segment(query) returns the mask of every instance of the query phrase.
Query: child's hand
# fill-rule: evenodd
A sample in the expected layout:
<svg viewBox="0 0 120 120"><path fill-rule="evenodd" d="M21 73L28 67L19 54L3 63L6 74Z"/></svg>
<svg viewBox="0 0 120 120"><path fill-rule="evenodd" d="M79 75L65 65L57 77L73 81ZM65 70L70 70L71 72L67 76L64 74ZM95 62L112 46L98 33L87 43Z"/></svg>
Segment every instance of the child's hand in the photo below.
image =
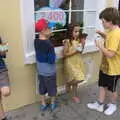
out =
<svg viewBox="0 0 120 120"><path fill-rule="evenodd" d="M98 34L105 39L106 38L106 34L103 32L99 30L96 30L97 35Z"/></svg>
<svg viewBox="0 0 120 120"><path fill-rule="evenodd" d="M104 47L104 42L101 40L95 40L95 43L97 47L101 49L102 48Z"/></svg>
<svg viewBox="0 0 120 120"><path fill-rule="evenodd" d="M100 35L96 34L95 33L94 39L95 41L102 40L102 37Z"/></svg>
<svg viewBox="0 0 120 120"><path fill-rule="evenodd" d="M84 33L83 32L80 38L80 42L84 47L88 34Z"/></svg>
<svg viewBox="0 0 120 120"><path fill-rule="evenodd" d="M62 40L63 46L66 42L66 40Z"/></svg>
<svg viewBox="0 0 120 120"><path fill-rule="evenodd" d="M78 47L82 47L82 44L81 43L76 46Z"/></svg>
<svg viewBox="0 0 120 120"><path fill-rule="evenodd" d="M6 53L6 51L0 51L0 55L5 55Z"/></svg>
<svg viewBox="0 0 120 120"><path fill-rule="evenodd" d="M4 44L0 44L0 52L7 52L8 50L8 43L2 43Z"/></svg>
<svg viewBox="0 0 120 120"><path fill-rule="evenodd" d="M81 39L81 44L84 45L85 45L86 39L84 38Z"/></svg>
<svg viewBox="0 0 120 120"><path fill-rule="evenodd" d="M96 30L96 31L97 34L101 34L103 32L99 30Z"/></svg>

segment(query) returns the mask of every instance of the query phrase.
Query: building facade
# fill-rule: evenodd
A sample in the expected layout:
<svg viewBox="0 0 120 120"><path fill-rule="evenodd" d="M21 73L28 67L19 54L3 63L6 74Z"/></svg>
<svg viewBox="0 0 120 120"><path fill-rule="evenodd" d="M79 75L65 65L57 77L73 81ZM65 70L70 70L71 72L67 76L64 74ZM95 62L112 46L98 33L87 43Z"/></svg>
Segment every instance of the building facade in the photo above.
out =
<svg viewBox="0 0 120 120"><path fill-rule="evenodd" d="M0 35L3 39L7 40L9 45L9 49L7 58L7 62L9 73L10 80L11 84L11 94L8 98L4 98L4 103L6 111L7 110L15 109L25 105L33 103L39 100L39 96L36 91L37 89L36 78L37 80L36 73L36 67L35 63L34 54L33 42L35 35L34 25L35 21L34 17L35 13L34 0L9 0L11 1L5 0L1 0L0 3L0 15L1 13L0 22ZM93 42L90 41L86 44L88 45L87 49L88 53L84 54L83 57L84 61L86 64L86 73L88 82L91 82L97 80L97 74L94 74L94 72L98 71L100 62L100 56L99 52L95 49L91 49L94 47ZM62 61L58 61L58 65L57 82L59 86L63 86L64 84L64 79L62 75ZM109 6L117 6L117 2L119 1L113 2L116 0L103 0L106 2L105 6L100 6L99 10L100 9ZM84 12L82 12L82 14L78 16L84 21ZM59 47L57 47L56 51L59 55ZM69 23L73 18L74 17L70 17L68 21ZM93 66L93 71L90 70L91 66ZM74 0L74 4L75 6L77 1ZM79 10L79 4L76 9ZM48 1L47 0L44 4L46 5ZM77 18L77 15L72 15ZM83 4L84 6L85 4L85 0ZM81 5L81 7L83 11L83 5L82 7ZM89 6L89 4L86 4L87 5ZM87 27L87 23L86 26L84 27Z"/></svg>

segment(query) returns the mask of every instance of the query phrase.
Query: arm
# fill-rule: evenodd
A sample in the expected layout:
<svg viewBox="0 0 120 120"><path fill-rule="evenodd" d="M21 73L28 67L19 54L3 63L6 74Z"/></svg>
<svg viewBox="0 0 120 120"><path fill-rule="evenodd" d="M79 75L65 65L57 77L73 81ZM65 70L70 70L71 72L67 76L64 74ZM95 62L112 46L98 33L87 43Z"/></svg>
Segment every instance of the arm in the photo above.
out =
<svg viewBox="0 0 120 120"><path fill-rule="evenodd" d="M106 34L103 32L99 30L96 30L96 34L97 33L102 37L105 39L106 38Z"/></svg>
<svg viewBox="0 0 120 120"><path fill-rule="evenodd" d="M115 33L111 35L110 33L109 38L109 40L108 38L106 42L105 40L105 44L108 46L103 46L105 45L101 42L103 41L96 41L96 44L97 46L102 52L106 57L111 58L115 56L119 48L120 42L120 32L118 31L115 32Z"/></svg>
<svg viewBox="0 0 120 120"><path fill-rule="evenodd" d="M1 57L5 58L6 56L6 52L8 52L8 43L3 43L1 44L0 45L0 53Z"/></svg>
<svg viewBox="0 0 120 120"><path fill-rule="evenodd" d="M47 56L48 58L47 59L49 64L54 64L55 62L56 57L55 54L54 48L50 48L50 49Z"/></svg>
<svg viewBox="0 0 120 120"><path fill-rule="evenodd" d="M80 42L82 46L82 49L81 54L83 52L86 41L88 34L86 33L82 33L80 36Z"/></svg>
<svg viewBox="0 0 120 120"><path fill-rule="evenodd" d="M64 57L68 57L72 56L77 53L78 53L76 50L72 51L69 50L70 46L67 40L66 42L64 42L63 55Z"/></svg>
<svg viewBox="0 0 120 120"><path fill-rule="evenodd" d="M102 42L100 41L95 41L96 43L96 45L102 52L106 57L111 58L114 56L115 56L116 52L105 48Z"/></svg>
<svg viewBox="0 0 120 120"><path fill-rule="evenodd" d="M8 50L0 50L0 55L2 58L6 58L6 52L8 52Z"/></svg>
<svg viewBox="0 0 120 120"><path fill-rule="evenodd" d="M81 41L82 49L80 53L82 53L83 52L86 40L86 38L82 38Z"/></svg>
<svg viewBox="0 0 120 120"><path fill-rule="evenodd" d="M74 55L79 52L75 50L76 51L69 52L64 54L65 57L69 57Z"/></svg>
<svg viewBox="0 0 120 120"><path fill-rule="evenodd" d="M0 51L0 55L2 58L6 58L6 52L8 51Z"/></svg>
<svg viewBox="0 0 120 120"><path fill-rule="evenodd" d="M108 50L104 48L100 48L100 49L106 57L111 58L115 56L116 52L109 50Z"/></svg>

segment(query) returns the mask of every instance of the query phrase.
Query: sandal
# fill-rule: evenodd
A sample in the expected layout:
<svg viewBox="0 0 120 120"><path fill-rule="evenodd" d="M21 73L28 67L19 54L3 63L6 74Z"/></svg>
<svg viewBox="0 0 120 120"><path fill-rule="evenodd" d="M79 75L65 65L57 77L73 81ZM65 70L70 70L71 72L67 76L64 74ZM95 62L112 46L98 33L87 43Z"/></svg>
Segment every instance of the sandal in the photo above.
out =
<svg viewBox="0 0 120 120"><path fill-rule="evenodd" d="M46 105L40 105L40 110L42 111L46 110L48 106Z"/></svg>
<svg viewBox="0 0 120 120"><path fill-rule="evenodd" d="M52 103L54 104L51 104L51 109L53 112L56 108L57 107L56 103Z"/></svg>

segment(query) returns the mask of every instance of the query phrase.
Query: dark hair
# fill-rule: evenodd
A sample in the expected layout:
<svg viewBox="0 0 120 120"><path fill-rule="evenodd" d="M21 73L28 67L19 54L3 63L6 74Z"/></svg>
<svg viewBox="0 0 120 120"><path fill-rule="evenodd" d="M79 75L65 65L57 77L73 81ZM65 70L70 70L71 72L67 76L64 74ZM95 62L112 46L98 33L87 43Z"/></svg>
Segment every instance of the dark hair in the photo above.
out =
<svg viewBox="0 0 120 120"><path fill-rule="evenodd" d="M118 25L120 24L120 15L119 11L115 8L114 7L110 7L105 9L100 13L99 18L102 19L102 18L109 22L111 21L113 23L111 24Z"/></svg>
<svg viewBox="0 0 120 120"><path fill-rule="evenodd" d="M67 34L66 39L67 37L70 41L70 44L72 44L72 40L74 39L73 36L73 32L74 28L79 26L80 28L80 24L76 23L70 23L72 24L68 24L68 26L67 30L68 28L67 32L66 36ZM81 27L78 38L80 40L83 38L87 39L85 38L89 35L85 33L82 33L82 29Z"/></svg>
<svg viewBox="0 0 120 120"><path fill-rule="evenodd" d="M75 23L70 23L72 24L68 24L67 29L68 29L67 32L67 36L66 36L70 41L71 45L73 43L71 42L74 38L73 37L73 32L74 28L80 26L79 24ZM80 29L79 39L82 33L82 31Z"/></svg>
<svg viewBox="0 0 120 120"><path fill-rule="evenodd" d="M0 35L0 44L2 44L2 39Z"/></svg>

